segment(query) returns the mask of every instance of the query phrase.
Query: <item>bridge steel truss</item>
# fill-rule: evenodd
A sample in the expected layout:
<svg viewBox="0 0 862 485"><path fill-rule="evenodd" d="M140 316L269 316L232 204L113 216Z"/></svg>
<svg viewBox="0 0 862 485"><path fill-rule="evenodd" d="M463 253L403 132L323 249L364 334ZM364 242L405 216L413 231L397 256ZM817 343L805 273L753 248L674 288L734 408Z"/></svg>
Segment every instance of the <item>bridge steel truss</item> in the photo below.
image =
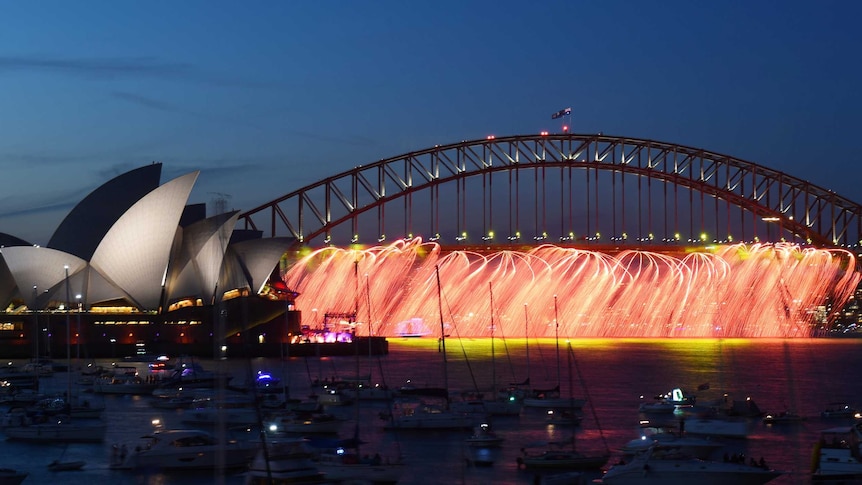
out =
<svg viewBox="0 0 862 485"><path fill-rule="evenodd" d="M300 244L331 243L333 231L349 223L351 243L360 241L360 216L377 222L376 242L386 240L387 208L402 214L398 237L413 237L416 224L425 227L428 239L437 239L446 230L465 237L469 218L481 221L482 240L494 239L494 205L505 206L493 194L495 180L507 190L509 241L521 239L521 225L532 224L533 240L599 240L637 244L707 240L703 230L709 225L717 242L756 240L787 240L822 246L856 246L862 238L861 205L796 177L757 164L705 150L651 140L593 134L542 134L482 139L429 148L360 166L308 185L240 215L243 227L295 238ZM454 188L454 197L441 195L441 187ZM427 203L417 203L418 194L428 192ZM534 189L530 196L522 195L524 185ZM601 237L600 225L611 233ZM497 215L507 209L497 207Z"/></svg>

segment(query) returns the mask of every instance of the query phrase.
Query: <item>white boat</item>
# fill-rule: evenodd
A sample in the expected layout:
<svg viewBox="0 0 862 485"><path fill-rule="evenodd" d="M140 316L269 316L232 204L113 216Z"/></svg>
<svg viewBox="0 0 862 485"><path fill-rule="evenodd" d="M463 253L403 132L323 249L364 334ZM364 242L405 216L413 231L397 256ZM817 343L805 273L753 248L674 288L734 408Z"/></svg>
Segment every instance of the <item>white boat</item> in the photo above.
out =
<svg viewBox="0 0 862 485"><path fill-rule="evenodd" d="M777 413L767 413L762 422L767 425L782 424L789 424L800 423L807 419L794 411L782 411Z"/></svg>
<svg viewBox="0 0 862 485"><path fill-rule="evenodd" d="M22 414L11 413L4 418L4 427L3 431L9 440L16 440L46 443L95 442L104 442L107 426L103 421L93 420L72 420L68 415L58 415L50 417L43 417L38 420Z"/></svg>
<svg viewBox="0 0 862 485"><path fill-rule="evenodd" d="M186 470L201 469L212 470L217 468L234 469L246 467L254 457L260 447L260 442L231 440L221 443L209 432L191 429L176 429L172 430L158 431L142 437L132 448L128 444L114 445L110 466L112 469L129 470L147 469L166 470Z"/></svg>
<svg viewBox="0 0 862 485"><path fill-rule="evenodd" d="M684 426L684 430L687 434L715 437L737 438L742 439L747 438L750 430L748 422L741 420L737 420L717 418L691 418L681 421L681 426Z"/></svg>
<svg viewBox="0 0 862 485"><path fill-rule="evenodd" d="M714 452L724 447L723 443L717 442L710 439L698 437L681 435L667 431L660 431L658 432L647 432L639 438L627 442L620 450L625 456L635 455L646 452L652 448L676 449L683 453L688 454L696 458L705 459L709 458Z"/></svg>
<svg viewBox="0 0 862 485"><path fill-rule="evenodd" d="M814 448L812 463L813 468L812 477L812 482L862 483L862 433L861 424L830 428L821 431L819 439Z"/></svg>
<svg viewBox="0 0 862 485"><path fill-rule="evenodd" d="M679 454L664 455L656 450L639 455L629 462L616 464L610 467L601 479L594 482L611 485L724 485L728 484L739 485L758 485L766 483L782 475L782 472L755 465L720 461L706 461Z"/></svg>
<svg viewBox="0 0 862 485"><path fill-rule="evenodd" d="M249 485L269 485L274 483L297 484L325 483L325 474L320 471L311 459L313 455L302 439L267 443L265 452L263 448L259 450L249 465L244 484Z"/></svg>

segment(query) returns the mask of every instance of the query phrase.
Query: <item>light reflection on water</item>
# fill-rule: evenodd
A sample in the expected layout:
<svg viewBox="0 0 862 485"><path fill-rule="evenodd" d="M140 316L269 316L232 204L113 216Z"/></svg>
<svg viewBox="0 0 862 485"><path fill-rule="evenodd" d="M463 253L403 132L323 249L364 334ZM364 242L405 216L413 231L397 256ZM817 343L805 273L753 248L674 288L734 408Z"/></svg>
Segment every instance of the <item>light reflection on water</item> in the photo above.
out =
<svg viewBox="0 0 862 485"><path fill-rule="evenodd" d="M530 378L533 387L554 387L559 369L561 387L565 396L572 386L574 396L587 396L593 408L585 407L585 418L575 435L579 447L600 451L606 442L611 451L637 436L639 403L679 386L693 393L699 384L709 383L709 389L696 392L699 400L752 398L765 411L794 410L808 419L797 425L767 426L755 420L748 440L728 441L728 450L757 458L763 456L770 466L789 472L771 484L808 483L812 446L820 430L843 422L821 419L818 414L833 400L862 404L862 389L856 382L862 358L858 340L605 340L581 339L571 341L574 359L570 365L566 341L560 340L560 366L556 365L557 348L553 339L531 340L528 347L523 339L495 340L493 366L490 339L448 339L446 343L449 386L453 391L489 388L493 378L498 386ZM546 425L544 410L528 409L519 417L500 417L493 420L494 427L506 440L501 448L489 452L496 462L489 468L471 467L465 458L470 456L464 442L470 431L385 431L378 414L386 409L385 403L363 403L359 410L364 452L380 451L385 456L404 455L409 464L401 483L532 483L534 474L517 469L515 460L521 447L530 442L570 438L572 427ZM149 396L103 396L107 409L104 418L109 425L105 444L45 445L0 441L0 466L21 469L32 473L25 483L109 483L166 484L243 483L242 475L216 476L212 473L139 475L107 469L112 444L132 440L152 430L151 419L158 417L169 427L182 427L182 411L164 411L151 408ZM355 357L293 358L286 364L277 359L201 361L206 369L230 371L235 381L244 382L250 371L265 370L284 377L294 397L307 397L311 379L345 377L358 372L394 388L409 382L416 386L443 386L442 358L436 339L390 339L390 355L378 357ZM84 471L49 473L45 465L62 456L63 460L86 460ZM346 419L340 437L352 436L356 407L331 407L329 411ZM65 374L59 373L43 381L43 389L62 392L66 385Z"/></svg>

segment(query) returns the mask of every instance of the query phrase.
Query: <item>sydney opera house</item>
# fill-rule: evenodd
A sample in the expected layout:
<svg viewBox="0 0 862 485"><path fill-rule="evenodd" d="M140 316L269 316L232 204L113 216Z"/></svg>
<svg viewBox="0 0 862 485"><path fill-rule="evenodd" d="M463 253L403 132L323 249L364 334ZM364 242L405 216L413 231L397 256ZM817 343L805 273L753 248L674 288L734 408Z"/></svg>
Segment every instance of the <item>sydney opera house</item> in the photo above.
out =
<svg viewBox="0 0 862 485"><path fill-rule="evenodd" d="M72 209L43 248L7 234L0 234L0 309L0 353L3 357L66 356L68 340L73 357L105 357L147 352L193 353L207 355L248 343L277 345L287 332L299 329L299 312L293 308L293 295L275 275L281 258L294 240L290 238L263 238L259 231L235 230L238 212L227 212L207 217L205 204L186 204L199 172L188 173L160 185L162 164L154 163L120 175L97 188Z"/></svg>

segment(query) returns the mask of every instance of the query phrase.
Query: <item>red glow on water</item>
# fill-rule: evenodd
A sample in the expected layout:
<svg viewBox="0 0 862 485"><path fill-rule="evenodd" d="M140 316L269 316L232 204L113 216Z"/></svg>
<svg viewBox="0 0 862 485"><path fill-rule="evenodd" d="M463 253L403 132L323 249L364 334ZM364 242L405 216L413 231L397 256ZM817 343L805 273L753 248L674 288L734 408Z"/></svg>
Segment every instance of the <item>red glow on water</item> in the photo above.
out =
<svg viewBox="0 0 862 485"><path fill-rule="evenodd" d="M855 256L845 250L805 248L791 244L719 245L713 252L693 252L680 257L645 251L626 251L611 255L589 250L543 245L527 251L502 250L487 254L464 251L442 252L439 245L416 239L361 250L329 247L317 250L295 261L283 277L289 287L298 290L297 307L304 311L305 323L312 324L309 312L358 312L357 334L393 336L408 333L441 334L435 267L439 267L446 333L453 336L480 337L494 336L514 337L519 336L614 337L805 337L812 322L829 319L824 310L830 300L835 312L848 300L862 277L856 270ZM559 328L555 325L555 295ZM495 304L491 318L491 298Z"/></svg>

